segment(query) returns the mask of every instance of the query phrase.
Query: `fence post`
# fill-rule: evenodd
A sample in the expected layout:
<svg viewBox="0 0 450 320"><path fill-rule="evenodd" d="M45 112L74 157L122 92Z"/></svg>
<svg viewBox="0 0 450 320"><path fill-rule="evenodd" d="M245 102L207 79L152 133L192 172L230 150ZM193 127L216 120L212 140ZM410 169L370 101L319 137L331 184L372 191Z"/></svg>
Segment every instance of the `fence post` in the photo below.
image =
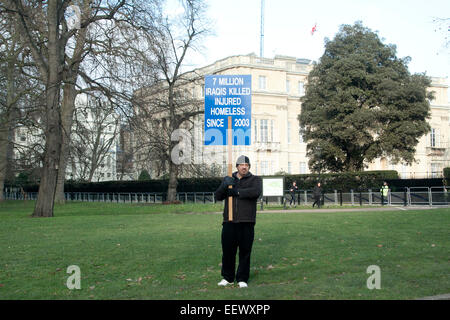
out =
<svg viewBox="0 0 450 320"><path fill-rule="evenodd" d="M336 188L334 191L335 204L337 207L338 203L338 196Z"/></svg>
<svg viewBox="0 0 450 320"><path fill-rule="evenodd" d="M351 194L351 203L353 207L354 204L354 193L353 189L350 190Z"/></svg>
<svg viewBox="0 0 450 320"><path fill-rule="evenodd" d="M343 206L343 197L342 190L340 190L340 206Z"/></svg>
<svg viewBox="0 0 450 320"><path fill-rule="evenodd" d="M307 205L307 190L305 190L304 193L305 205Z"/></svg>
<svg viewBox="0 0 450 320"><path fill-rule="evenodd" d="M431 188L428 188L429 198L429 204L431 207L433 203L432 200L432 195Z"/></svg>
<svg viewBox="0 0 450 320"><path fill-rule="evenodd" d="M407 187L405 187L404 194L404 206L407 206Z"/></svg>
<svg viewBox="0 0 450 320"><path fill-rule="evenodd" d="M362 206L362 193L361 189L359 193L360 201L360 206Z"/></svg>
<svg viewBox="0 0 450 320"><path fill-rule="evenodd" d="M372 191L373 190L369 189L368 190L369 194L368 192L369 200L369 205L372 205Z"/></svg>

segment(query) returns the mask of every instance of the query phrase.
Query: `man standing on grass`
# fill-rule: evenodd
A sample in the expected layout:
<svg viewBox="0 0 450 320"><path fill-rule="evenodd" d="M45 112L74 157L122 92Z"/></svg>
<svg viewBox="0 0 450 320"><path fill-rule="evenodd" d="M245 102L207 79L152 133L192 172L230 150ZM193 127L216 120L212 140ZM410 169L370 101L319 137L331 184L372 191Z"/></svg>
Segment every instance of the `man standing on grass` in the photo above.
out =
<svg viewBox="0 0 450 320"><path fill-rule="evenodd" d="M256 212L257 200L262 192L262 181L260 177L254 175L249 171L250 167L250 162L248 157L242 155L238 158L236 163L237 171L232 174L232 177L226 176L215 193L216 199L220 201L232 196L232 221L229 220L228 201L225 201L223 216L222 233L221 237L222 247L222 267L221 274L223 278L217 285L224 286L234 283L235 278L241 288L246 287L248 282L250 270L250 259L252 246L254 238L254 228L256 217ZM239 247L239 264L236 273L235 269L236 254Z"/></svg>

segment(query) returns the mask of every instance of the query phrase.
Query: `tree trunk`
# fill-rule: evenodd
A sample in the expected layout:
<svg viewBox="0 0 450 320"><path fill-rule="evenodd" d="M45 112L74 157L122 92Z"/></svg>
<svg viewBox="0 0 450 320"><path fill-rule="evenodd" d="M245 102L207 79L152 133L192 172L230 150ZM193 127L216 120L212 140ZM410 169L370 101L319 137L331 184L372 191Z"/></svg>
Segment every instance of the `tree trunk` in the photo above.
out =
<svg viewBox="0 0 450 320"><path fill-rule="evenodd" d="M60 204L65 203L64 186L66 171L71 139L71 132L73 121L73 115L75 108L75 100L77 95L76 84L83 53L86 42L87 28L81 28L78 32L75 48L71 63L68 64L72 66L68 79L65 79L65 84L63 90L63 98L61 114L62 126L62 142L57 181L55 201ZM83 10L88 17L91 13L91 9L87 1Z"/></svg>
<svg viewBox="0 0 450 320"><path fill-rule="evenodd" d="M55 201L59 204L65 204L64 188L65 178L70 145L71 137L71 130L73 122L73 114L75 107L76 89L74 83L69 83L64 86L63 92L64 96L63 98L61 114L62 130L62 136L61 155L59 161L59 166L56 189Z"/></svg>
<svg viewBox="0 0 450 320"><path fill-rule="evenodd" d="M8 109L5 115L5 119L0 122L0 202L4 200L4 182L6 177L8 165L8 148L10 144L10 132L11 132L10 128L13 120L12 120L10 115L11 113Z"/></svg>
<svg viewBox="0 0 450 320"><path fill-rule="evenodd" d="M60 101L61 76L64 56L64 52L61 53L59 40L58 5L57 1L50 1L47 8L49 37L48 35L48 64L46 82L46 110L45 114L46 118L45 133L45 146L43 164L37 200L32 217L53 217L53 213L57 176L62 139L61 128Z"/></svg>
<svg viewBox="0 0 450 320"><path fill-rule="evenodd" d="M58 172L59 158L62 138L60 124L59 101L59 85L55 85L48 88L47 99L47 122L45 132L45 139L46 137L43 165L39 187L38 196L34 211L32 217L53 217L53 212L56 188L56 184Z"/></svg>
<svg viewBox="0 0 450 320"><path fill-rule="evenodd" d="M176 201L177 188L178 178L178 165L172 162L174 161L169 160L169 177L168 192L168 196L167 200L168 202L172 202Z"/></svg>
<svg viewBox="0 0 450 320"><path fill-rule="evenodd" d="M0 201L4 201L4 182L6 177L8 165L8 150L10 146L11 142L14 124L14 112L12 109L14 108L13 104L15 91L14 80L14 69L15 65L13 61L9 60L8 62L7 77L7 83L6 87L7 93L5 113L0 121Z"/></svg>

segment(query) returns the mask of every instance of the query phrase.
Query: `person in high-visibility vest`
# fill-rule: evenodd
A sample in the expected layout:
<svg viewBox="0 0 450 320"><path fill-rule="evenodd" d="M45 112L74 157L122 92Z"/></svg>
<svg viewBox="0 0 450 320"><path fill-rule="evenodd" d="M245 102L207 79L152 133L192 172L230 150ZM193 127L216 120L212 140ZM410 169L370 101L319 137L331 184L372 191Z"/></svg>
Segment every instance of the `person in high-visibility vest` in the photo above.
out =
<svg viewBox="0 0 450 320"><path fill-rule="evenodd" d="M389 190L388 184L385 180L382 187L380 190L381 195L382 199L382 204L387 203L388 196Z"/></svg>

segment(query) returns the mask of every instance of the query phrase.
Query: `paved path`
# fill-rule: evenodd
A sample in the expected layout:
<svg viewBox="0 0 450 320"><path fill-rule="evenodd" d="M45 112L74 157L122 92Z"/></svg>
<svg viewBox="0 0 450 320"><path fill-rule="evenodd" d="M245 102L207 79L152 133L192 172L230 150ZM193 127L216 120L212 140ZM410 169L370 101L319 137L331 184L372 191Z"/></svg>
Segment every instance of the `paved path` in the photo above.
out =
<svg viewBox="0 0 450 320"><path fill-rule="evenodd" d="M450 206L395 206L390 206L369 208L365 207L343 208L334 208L320 209L316 208L300 209L285 209L273 210L265 209L261 211L258 204L257 212L258 214L265 213L302 213L325 212L350 212L373 211L393 211L397 210L401 211L420 210L428 210L446 208L450 208ZM221 212L188 212L183 214L221 214L224 212L220 211Z"/></svg>
<svg viewBox="0 0 450 320"><path fill-rule="evenodd" d="M443 295L432 296L415 299L418 300L450 300L450 294L441 294Z"/></svg>
<svg viewBox="0 0 450 320"><path fill-rule="evenodd" d="M345 208L337 208L317 209L319 208L300 209L292 208L284 210L283 209L279 210L275 210L265 209L262 212L258 206L258 213L285 213L318 212L349 212L356 211L354 212L367 211L388 211L399 210L403 211L416 210L428 210L446 208L450 208L450 206L391 206L387 206L383 207L379 207L369 208L365 207Z"/></svg>

